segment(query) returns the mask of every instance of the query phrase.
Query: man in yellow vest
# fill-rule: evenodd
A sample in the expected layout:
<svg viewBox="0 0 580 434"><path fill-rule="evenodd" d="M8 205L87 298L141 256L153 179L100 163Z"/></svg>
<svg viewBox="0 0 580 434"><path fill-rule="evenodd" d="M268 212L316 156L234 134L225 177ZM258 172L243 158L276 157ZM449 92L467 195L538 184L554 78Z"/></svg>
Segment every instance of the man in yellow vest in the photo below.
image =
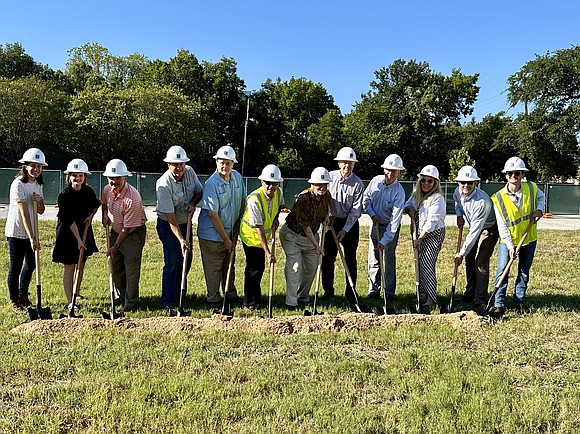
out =
<svg viewBox="0 0 580 434"><path fill-rule="evenodd" d="M283 193L279 186L283 179L278 167L272 164L264 167L260 176L261 186L248 195L246 199L246 207L241 221L240 232L240 237L243 243L243 247L246 257L246 264L244 276L244 308L251 310L259 310L261 301L261 291L260 284L265 268L265 261L269 264L275 263L276 259L270 250L268 243L278 226L278 215L283 206Z"/></svg>
<svg viewBox="0 0 580 434"><path fill-rule="evenodd" d="M507 180L506 186L492 196L500 238L500 243L498 251L498 265L495 282L496 286L510 258L518 259L518 264L514 295L512 299L512 307L519 312L523 311L525 294L528 286L529 278L529 273L533 260L537 242L537 230L536 223L543 215L545 202L543 193L535 183L523 179L528 171L523 160L517 157L512 157L506 161L503 171ZM508 282L507 277L498 288L495 299L495 306L490 312L491 316L498 317L506 313L506 293ZM522 239L530 222L534 223L517 254L516 247Z"/></svg>

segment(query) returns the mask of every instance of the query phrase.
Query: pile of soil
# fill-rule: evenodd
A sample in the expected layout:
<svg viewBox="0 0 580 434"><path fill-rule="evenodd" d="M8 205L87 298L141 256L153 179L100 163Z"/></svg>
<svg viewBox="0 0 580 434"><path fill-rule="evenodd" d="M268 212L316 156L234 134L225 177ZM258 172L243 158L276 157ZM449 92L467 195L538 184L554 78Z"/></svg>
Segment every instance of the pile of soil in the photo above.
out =
<svg viewBox="0 0 580 434"><path fill-rule="evenodd" d="M37 320L20 325L13 329L15 333L23 335L36 334L43 335L55 333L74 333L78 331L112 328L142 332L156 332L172 334L185 331L194 333L209 330L238 331L247 331L265 334L301 334L321 332L337 332L369 329L374 327L427 324L446 324L469 331L477 331L489 322L489 318L481 317L471 311L454 313L430 315L404 314L381 316L370 314L344 313L339 315L296 316L286 316L269 319L260 317L227 317L215 314L211 318L173 317L152 317L143 319L121 318L113 321L96 318L66 318L54 320Z"/></svg>

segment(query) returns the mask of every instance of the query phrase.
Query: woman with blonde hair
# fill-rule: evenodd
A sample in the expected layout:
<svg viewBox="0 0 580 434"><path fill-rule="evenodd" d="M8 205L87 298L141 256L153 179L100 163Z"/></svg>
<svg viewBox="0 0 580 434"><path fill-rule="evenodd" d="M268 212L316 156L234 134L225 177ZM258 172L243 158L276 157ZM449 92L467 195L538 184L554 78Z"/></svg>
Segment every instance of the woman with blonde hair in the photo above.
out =
<svg viewBox="0 0 580 434"><path fill-rule="evenodd" d="M419 272L420 282L419 289L421 305L420 312L428 314L437 302L436 262L445 237L445 225L446 203L440 187L439 172L434 165L426 165L419 174L419 179L412 194L405 204L405 211L415 223L416 232L413 236L414 249L418 250L419 262Z"/></svg>

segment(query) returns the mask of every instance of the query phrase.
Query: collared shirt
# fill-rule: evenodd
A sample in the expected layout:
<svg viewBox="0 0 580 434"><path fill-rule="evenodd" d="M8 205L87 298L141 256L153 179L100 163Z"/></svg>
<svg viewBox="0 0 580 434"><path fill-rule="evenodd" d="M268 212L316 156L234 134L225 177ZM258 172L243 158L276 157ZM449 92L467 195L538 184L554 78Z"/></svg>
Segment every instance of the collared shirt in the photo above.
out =
<svg viewBox="0 0 580 434"><path fill-rule="evenodd" d="M311 192L309 188L301 192L296 199L293 207L286 219L286 224L290 230L302 236L306 236L304 229L309 226L314 234L317 232L321 223L323 223L329 213L329 207L331 199L330 191L327 191L318 201Z"/></svg>
<svg viewBox="0 0 580 434"><path fill-rule="evenodd" d="M331 199L330 208L332 216L340 218L346 218L346 221L342 229L347 233L358 220L362 213L362 198L364 186L360 178L352 172L345 180L339 170L330 171L331 181L328 189L331 195Z"/></svg>
<svg viewBox="0 0 580 434"><path fill-rule="evenodd" d="M5 228L5 236L21 239L28 239L28 235L25 229L23 219L18 207L18 203L26 203L28 208L30 223L34 217L36 210L34 202L31 197L34 192L43 197L43 186L39 184L36 180L25 183L21 181L20 176L11 183L10 190L10 203Z"/></svg>
<svg viewBox="0 0 580 434"><path fill-rule="evenodd" d="M496 223L495 213L490 211L492 211L493 205L488 195L484 191L477 187L467 196L462 194L457 186L453 195L455 203L455 211L457 216L464 217L469 225L470 230L460 250L459 254L464 257L468 254L478 241L480 235L483 230L494 226Z"/></svg>
<svg viewBox="0 0 580 434"><path fill-rule="evenodd" d="M147 220L140 194L135 188L126 181L124 186L116 196L113 194L111 185L106 185L103 189L101 197L101 203L107 206L108 212L108 216L111 222L112 228L116 233L120 233L123 227L130 228L136 228L145 224Z"/></svg>
<svg viewBox="0 0 580 434"><path fill-rule="evenodd" d="M265 218L263 211L258 200L246 200L246 205L248 212L248 223L253 227L264 224ZM265 200L268 207L267 212L270 215L277 215L281 209L285 207L284 203L284 199L283 192L279 187L275 194L279 197L279 205L277 210L272 209L274 198L269 198L265 193L263 196Z"/></svg>
<svg viewBox="0 0 580 434"><path fill-rule="evenodd" d="M233 233L233 229L240 216L241 205L246 196L246 191L242 177L236 170L232 170L230 174L230 180L229 182L222 178L217 171L209 177L204 186L201 211L198 220L198 237L205 240L223 242L222 238L214 227L208 212L212 211L217 213L229 238Z"/></svg>
<svg viewBox="0 0 580 434"><path fill-rule="evenodd" d="M185 170L179 183L168 169L156 182L156 190L157 202L156 211L159 218L166 221L167 219L164 214L169 213L174 213L178 224L182 224L187 223L187 206L192 200L195 194L201 192L203 188L193 168L189 166L185 166Z"/></svg>
<svg viewBox="0 0 580 434"><path fill-rule="evenodd" d="M514 245L512 241L510 232L501 215L501 211L494 207L495 214L498 226L498 232L501 239L506 245L508 249L514 248ZM503 189L503 190L517 207L521 214L522 206L522 189L515 193L511 193L508 189L508 183ZM544 212L545 202L545 194L538 186L537 190L536 205L537 210Z"/></svg>
<svg viewBox="0 0 580 434"><path fill-rule="evenodd" d="M393 240L399 229L404 207L405 199L405 192L398 179L389 185L386 184L384 175L376 175L369 183L363 194L363 211L371 217L377 216L380 225L387 225L385 232L380 241L381 245L385 245Z"/></svg>
<svg viewBox="0 0 580 434"><path fill-rule="evenodd" d="M418 207L412 194L403 207L411 206L418 212L419 216L418 236L423 231L429 233L442 228L445 226L446 206L445 198L440 193L435 193L431 196L422 202L420 207Z"/></svg>

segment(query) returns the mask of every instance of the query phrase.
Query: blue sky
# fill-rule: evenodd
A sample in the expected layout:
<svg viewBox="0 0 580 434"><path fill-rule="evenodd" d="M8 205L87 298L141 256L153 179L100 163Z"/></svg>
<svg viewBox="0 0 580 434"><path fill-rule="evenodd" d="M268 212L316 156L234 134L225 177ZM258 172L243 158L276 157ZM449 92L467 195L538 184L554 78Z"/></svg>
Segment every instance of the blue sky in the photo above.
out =
<svg viewBox="0 0 580 434"><path fill-rule="evenodd" d="M0 0L0 44L19 42L36 61L56 69L64 69L68 58L68 50L88 42L102 44L113 54L123 56L137 52L151 59L169 60L181 48L189 50L200 60L217 61L223 56L235 58L238 65L238 74L245 82L248 90L257 90L267 78L287 80L291 77L303 77L323 84L344 114L350 112L362 93L368 92L375 70L388 65L398 58L428 62L433 70L448 75L454 67L466 74L479 73L480 95L473 114L478 121L486 114L508 109L505 96L506 79L539 54L580 44L580 2L553 0L549 2L536 0L520 1L419 1L337 0L324 2L312 0L270 1L260 0L243 2L231 0L196 1L102 0L96 2L77 0L55 1ZM519 109L511 108L507 114L514 115Z"/></svg>

